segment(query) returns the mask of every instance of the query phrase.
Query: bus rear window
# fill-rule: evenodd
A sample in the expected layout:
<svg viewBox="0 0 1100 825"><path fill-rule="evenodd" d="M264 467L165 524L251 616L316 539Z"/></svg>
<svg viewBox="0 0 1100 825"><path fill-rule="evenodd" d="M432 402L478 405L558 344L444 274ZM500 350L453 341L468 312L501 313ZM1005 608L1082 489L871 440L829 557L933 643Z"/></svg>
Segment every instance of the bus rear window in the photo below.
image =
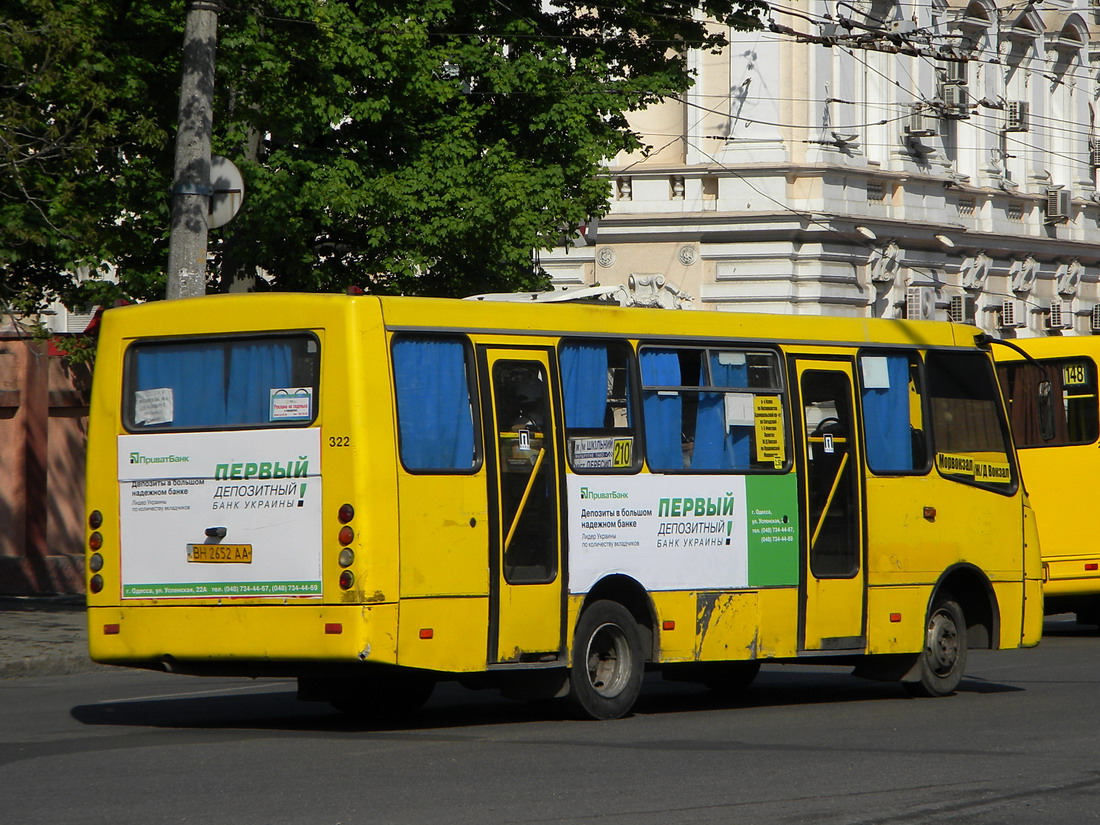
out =
<svg viewBox="0 0 1100 825"><path fill-rule="evenodd" d="M297 426L310 425L316 416L320 350L317 339L308 333L275 336L139 342L130 347L126 356L123 407L125 427L132 432Z"/></svg>

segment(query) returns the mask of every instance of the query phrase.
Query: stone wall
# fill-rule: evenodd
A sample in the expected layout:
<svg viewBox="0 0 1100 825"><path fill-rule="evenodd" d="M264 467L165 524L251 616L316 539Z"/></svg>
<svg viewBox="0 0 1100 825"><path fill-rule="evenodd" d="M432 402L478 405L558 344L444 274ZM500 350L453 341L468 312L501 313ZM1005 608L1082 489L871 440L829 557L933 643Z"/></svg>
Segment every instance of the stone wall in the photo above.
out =
<svg viewBox="0 0 1100 825"><path fill-rule="evenodd" d="M31 340L15 332L0 332L0 595L22 595L83 592L84 490L85 450L91 371L86 365L69 365L48 343Z"/></svg>

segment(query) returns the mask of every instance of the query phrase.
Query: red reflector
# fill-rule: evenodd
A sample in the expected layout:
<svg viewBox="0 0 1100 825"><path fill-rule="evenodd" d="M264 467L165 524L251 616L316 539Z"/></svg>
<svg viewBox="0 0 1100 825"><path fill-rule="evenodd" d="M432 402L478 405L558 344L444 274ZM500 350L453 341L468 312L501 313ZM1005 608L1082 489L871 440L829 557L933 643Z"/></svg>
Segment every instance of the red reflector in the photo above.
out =
<svg viewBox="0 0 1100 825"><path fill-rule="evenodd" d="M434 632L433 628L421 628L419 631L419 639L432 639L434 636Z"/></svg>
<svg viewBox="0 0 1100 825"><path fill-rule="evenodd" d="M894 623L898 623L902 621L902 614L898 613L891 613L889 617L890 622Z"/></svg>
<svg viewBox="0 0 1100 825"><path fill-rule="evenodd" d="M675 629L675 621L671 620L667 620L662 622L662 629L666 631L670 631Z"/></svg>
<svg viewBox="0 0 1100 825"><path fill-rule="evenodd" d="M1095 571L1100 569L1100 565L1096 563L1086 563L1085 568L1086 571Z"/></svg>
<svg viewBox="0 0 1100 825"><path fill-rule="evenodd" d="M325 634L334 635L342 634L342 623L326 623L324 626L324 630Z"/></svg>
<svg viewBox="0 0 1100 825"><path fill-rule="evenodd" d="M121 629L119 624L105 624L103 627L103 631L104 635L118 635Z"/></svg>
<svg viewBox="0 0 1100 825"><path fill-rule="evenodd" d="M937 513L936 508L931 506L925 506L923 509L923 517L927 520L935 520Z"/></svg>

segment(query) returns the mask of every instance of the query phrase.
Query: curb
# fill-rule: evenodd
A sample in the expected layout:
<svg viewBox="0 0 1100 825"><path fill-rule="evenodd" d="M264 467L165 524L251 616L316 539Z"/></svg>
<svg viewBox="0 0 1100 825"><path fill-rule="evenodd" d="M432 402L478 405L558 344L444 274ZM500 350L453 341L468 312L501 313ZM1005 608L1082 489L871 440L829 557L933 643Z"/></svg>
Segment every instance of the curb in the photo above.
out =
<svg viewBox="0 0 1100 825"><path fill-rule="evenodd" d="M86 608L84 596L52 595L0 596L0 681L41 676L70 675L93 672L103 667L89 659L86 623Z"/></svg>
<svg viewBox="0 0 1100 825"><path fill-rule="evenodd" d="M100 671L109 666L97 664L85 656L72 654L64 655L28 656L0 663L0 680L10 680L33 677L70 675Z"/></svg>

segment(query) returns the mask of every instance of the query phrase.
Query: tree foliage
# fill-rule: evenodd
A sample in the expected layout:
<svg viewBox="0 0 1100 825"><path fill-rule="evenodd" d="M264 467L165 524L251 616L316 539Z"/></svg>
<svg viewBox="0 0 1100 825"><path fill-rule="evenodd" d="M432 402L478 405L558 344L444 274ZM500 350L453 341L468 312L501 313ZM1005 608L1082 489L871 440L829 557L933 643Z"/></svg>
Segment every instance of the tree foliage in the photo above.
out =
<svg viewBox="0 0 1100 825"><path fill-rule="evenodd" d="M219 16L213 147L241 167L246 183L246 205L230 224L211 232L211 289L224 288L235 274L264 270L271 288L333 292L355 283L369 292L448 295L533 287L541 283L530 254L606 208L610 189L600 165L620 151L642 148L625 115L690 87L687 48L713 49L725 43L721 28L704 26L700 13L737 27L755 26L759 0L608 0L608 4L531 0L244 0L227 4ZM179 0L14 0L15 11L0 23L0 168L0 298L24 308L58 294L70 303L107 299L110 290L97 280L77 287L69 274L77 267L116 267L120 294L137 300L163 296L184 6Z"/></svg>

